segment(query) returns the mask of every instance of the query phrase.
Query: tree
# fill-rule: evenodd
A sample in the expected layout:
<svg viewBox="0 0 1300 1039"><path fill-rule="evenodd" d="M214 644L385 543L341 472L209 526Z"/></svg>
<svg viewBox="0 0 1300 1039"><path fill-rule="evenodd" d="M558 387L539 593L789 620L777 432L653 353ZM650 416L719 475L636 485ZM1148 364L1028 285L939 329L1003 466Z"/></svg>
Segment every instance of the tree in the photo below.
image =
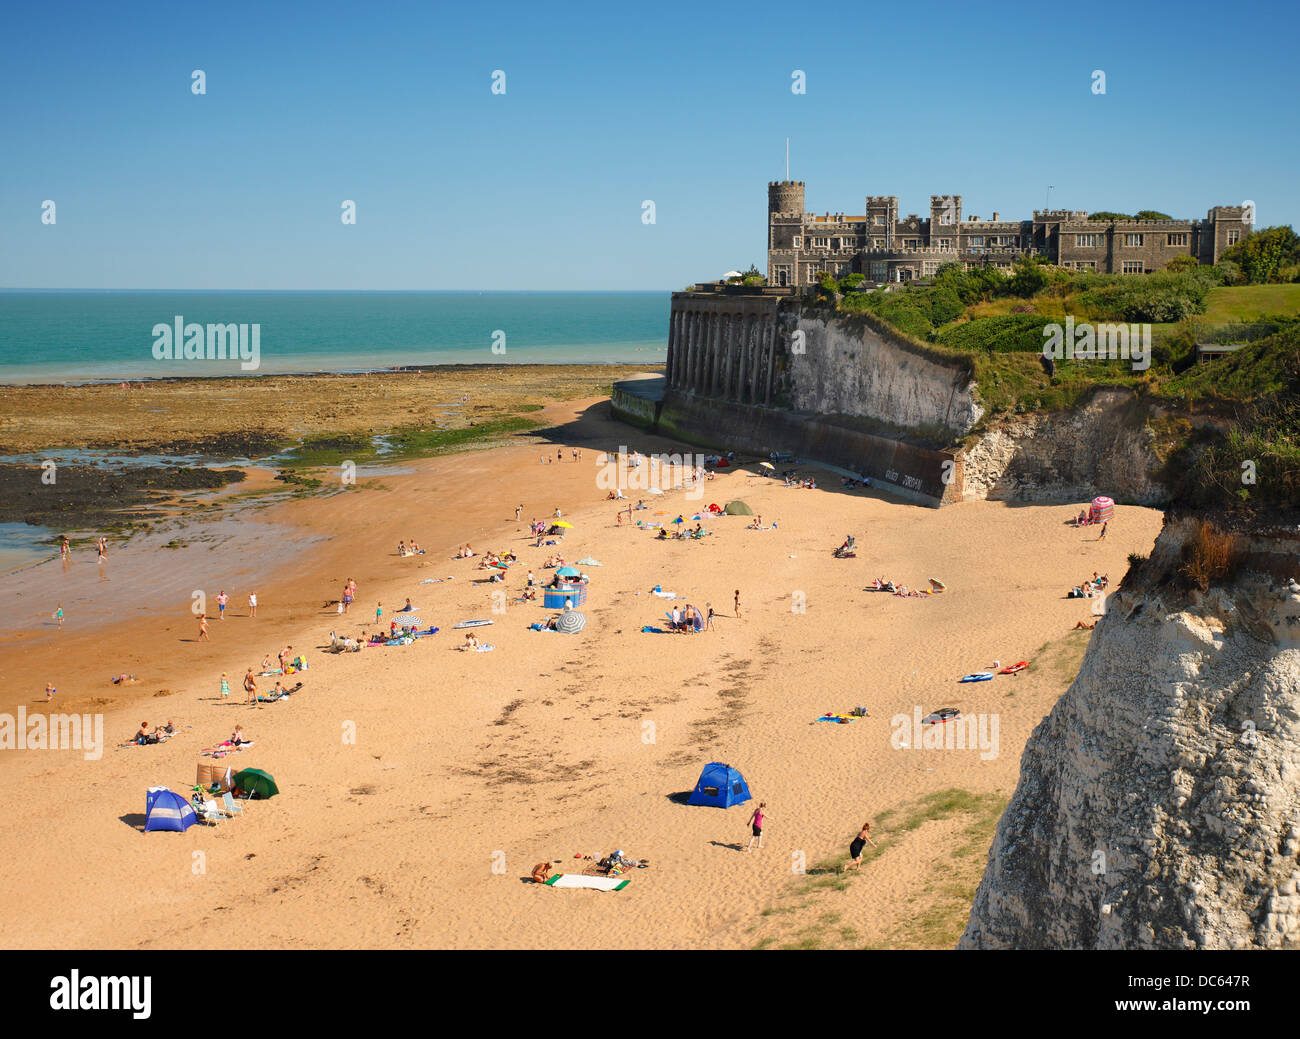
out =
<svg viewBox="0 0 1300 1039"><path fill-rule="evenodd" d="M1247 283L1256 284L1278 281L1280 269L1300 262L1300 238L1289 225L1271 227L1252 233L1224 253L1222 259L1238 264Z"/></svg>
<svg viewBox="0 0 1300 1039"><path fill-rule="evenodd" d="M1029 255L1022 255L1017 257L1013 263L1013 274L1005 284L1005 290L1008 294L1028 298L1032 297L1046 285L1049 279L1037 258Z"/></svg>
<svg viewBox="0 0 1300 1039"><path fill-rule="evenodd" d="M1164 270L1175 273L1192 271L1199 268L1199 262L1193 257L1189 255L1179 255L1170 259L1166 264Z"/></svg>
<svg viewBox="0 0 1300 1039"><path fill-rule="evenodd" d="M1170 215L1154 210L1140 210L1134 215L1134 219L1140 220L1161 221L1169 221L1174 220Z"/></svg>
<svg viewBox="0 0 1300 1039"><path fill-rule="evenodd" d="M1089 214L1088 219L1091 221L1125 221L1133 219L1129 214L1109 211L1102 211Z"/></svg>

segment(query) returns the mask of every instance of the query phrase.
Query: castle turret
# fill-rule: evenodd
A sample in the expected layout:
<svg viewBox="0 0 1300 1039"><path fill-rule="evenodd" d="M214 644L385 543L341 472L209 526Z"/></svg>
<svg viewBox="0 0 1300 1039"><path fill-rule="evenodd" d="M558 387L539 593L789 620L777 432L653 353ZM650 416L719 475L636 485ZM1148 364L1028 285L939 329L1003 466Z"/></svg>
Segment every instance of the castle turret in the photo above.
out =
<svg viewBox="0 0 1300 1039"><path fill-rule="evenodd" d="M805 212L805 186L803 181L768 182L768 206L769 216L781 215L802 217Z"/></svg>

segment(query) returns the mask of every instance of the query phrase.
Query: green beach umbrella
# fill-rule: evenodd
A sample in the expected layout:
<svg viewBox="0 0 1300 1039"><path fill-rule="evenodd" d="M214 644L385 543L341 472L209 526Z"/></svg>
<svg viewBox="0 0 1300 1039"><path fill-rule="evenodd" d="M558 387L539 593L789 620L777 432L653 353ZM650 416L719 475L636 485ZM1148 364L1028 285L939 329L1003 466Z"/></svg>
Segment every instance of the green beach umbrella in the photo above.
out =
<svg viewBox="0 0 1300 1039"><path fill-rule="evenodd" d="M260 769L248 768L234 775L233 782L239 789L263 799L267 799L276 795L279 791L274 779L271 775Z"/></svg>
<svg viewBox="0 0 1300 1039"><path fill-rule="evenodd" d="M746 515L750 516L754 515L752 510L744 501L736 500L727 503L724 510L727 515Z"/></svg>

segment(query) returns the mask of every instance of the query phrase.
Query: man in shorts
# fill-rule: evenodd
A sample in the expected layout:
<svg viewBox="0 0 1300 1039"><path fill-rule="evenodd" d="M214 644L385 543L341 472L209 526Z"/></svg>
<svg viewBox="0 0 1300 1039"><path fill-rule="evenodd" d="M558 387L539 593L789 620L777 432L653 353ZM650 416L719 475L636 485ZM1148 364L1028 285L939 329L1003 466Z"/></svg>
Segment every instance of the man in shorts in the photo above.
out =
<svg viewBox="0 0 1300 1039"><path fill-rule="evenodd" d="M850 849L851 861L844 866L842 871L846 871L850 868L860 868L862 855L867 842L871 843L873 848L877 847L869 835L870 823L865 821L856 838L851 842Z"/></svg>

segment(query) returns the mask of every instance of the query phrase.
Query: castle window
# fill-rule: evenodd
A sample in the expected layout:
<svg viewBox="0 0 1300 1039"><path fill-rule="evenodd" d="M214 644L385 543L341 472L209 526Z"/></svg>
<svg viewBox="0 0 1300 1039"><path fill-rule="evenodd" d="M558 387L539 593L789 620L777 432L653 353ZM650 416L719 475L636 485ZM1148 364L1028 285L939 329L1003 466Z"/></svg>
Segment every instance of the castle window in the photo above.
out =
<svg viewBox="0 0 1300 1039"><path fill-rule="evenodd" d="M878 250L884 248L884 239L876 238L871 241L871 247Z"/></svg>
<svg viewBox="0 0 1300 1039"><path fill-rule="evenodd" d="M952 246L952 238L942 238L938 240L938 246L940 249L951 250Z"/></svg>
<svg viewBox="0 0 1300 1039"><path fill-rule="evenodd" d="M800 249L802 246L802 237L798 235L793 236L792 243L792 248L796 249Z"/></svg>
<svg viewBox="0 0 1300 1039"><path fill-rule="evenodd" d="M911 249L917 249L920 243L918 239L906 239L905 244L906 248Z"/></svg>
<svg viewBox="0 0 1300 1039"><path fill-rule="evenodd" d="M985 244L984 236L970 236L968 239L968 245L973 249L982 249Z"/></svg>
<svg viewBox="0 0 1300 1039"><path fill-rule="evenodd" d="M1124 237L1124 243L1126 247L1135 248L1144 246L1144 235L1135 233L1126 233Z"/></svg>
<svg viewBox="0 0 1300 1039"><path fill-rule="evenodd" d="M1241 231L1237 230L1227 230L1227 245L1230 246L1237 244L1240 240Z"/></svg>
<svg viewBox="0 0 1300 1039"><path fill-rule="evenodd" d="M829 247L829 237L814 237L812 241L812 248L820 248L824 249Z"/></svg>
<svg viewBox="0 0 1300 1039"><path fill-rule="evenodd" d="M1091 271L1095 272L1096 268L1096 261L1077 261L1075 264L1075 269L1082 271Z"/></svg>
<svg viewBox="0 0 1300 1039"><path fill-rule="evenodd" d="M1144 273L1144 265L1142 261L1124 261L1122 264L1121 274L1140 274Z"/></svg>
<svg viewBox="0 0 1300 1039"><path fill-rule="evenodd" d="M1171 233L1167 235L1167 246L1172 247L1186 247L1188 244L1188 237L1187 233Z"/></svg>
<svg viewBox="0 0 1300 1039"><path fill-rule="evenodd" d="M879 282L883 282L887 280L887 264L882 261L875 261L871 263L871 277L873 281Z"/></svg>
<svg viewBox="0 0 1300 1039"><path fill-rule="evenodd" d="M1099 236L1096 234L1076 234L1076 247L1091 248L1096 247L1100 244L1098 240Z"/></svg>
<svg viewBox="0 0 1300 1039"><path fill-rule="evenodd" d="M872 221L874 225L880 226L886 224L886 219L884 215L877 214L873 216Z"/></svg>

